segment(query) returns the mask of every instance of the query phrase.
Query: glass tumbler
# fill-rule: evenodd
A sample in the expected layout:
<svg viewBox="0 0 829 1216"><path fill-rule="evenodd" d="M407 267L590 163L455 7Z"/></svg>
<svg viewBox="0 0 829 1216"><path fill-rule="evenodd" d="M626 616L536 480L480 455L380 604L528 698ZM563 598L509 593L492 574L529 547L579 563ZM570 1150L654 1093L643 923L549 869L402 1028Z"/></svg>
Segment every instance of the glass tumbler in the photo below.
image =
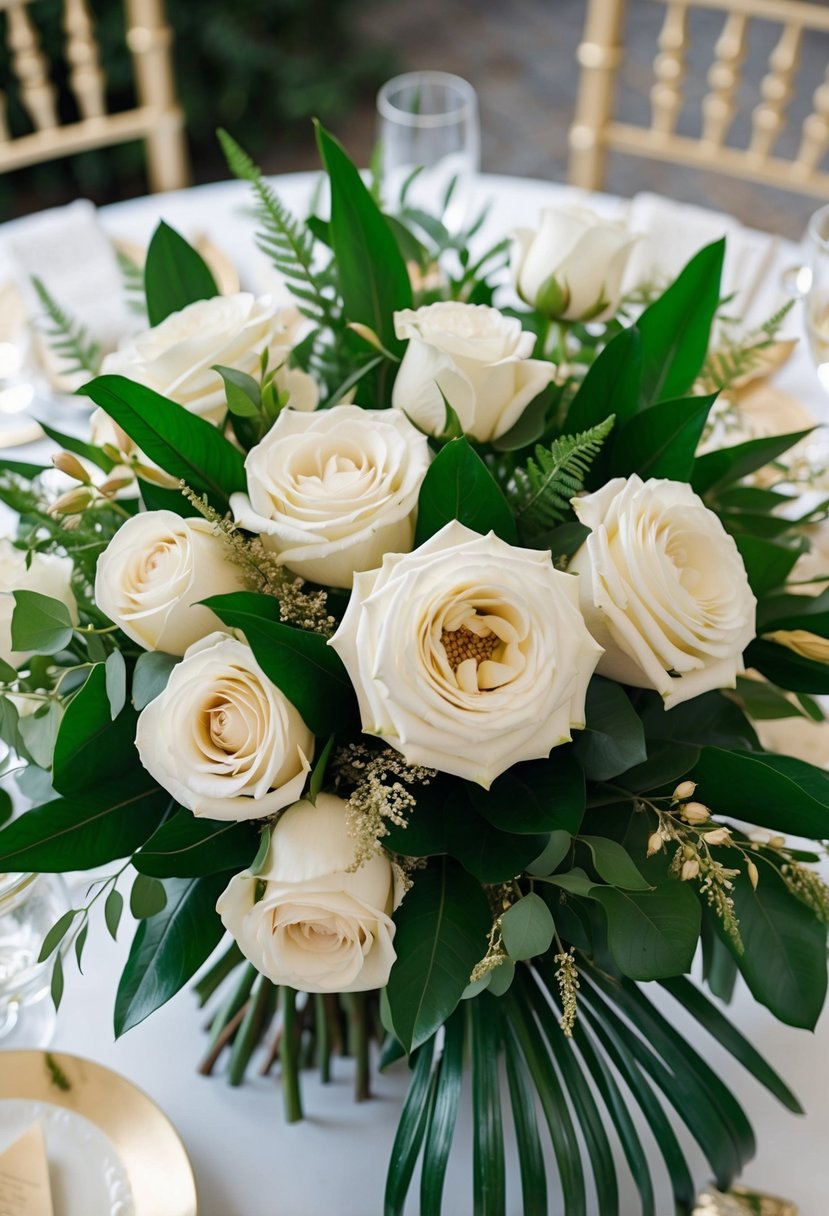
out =
<svg viewBox="0 0 829 1216"><path fill-rule="evenodd" d="M378 121L377 131L386 200L393 205L397 204L403 186L415 171L420 170L407 189L407 203L439 216L447 194L451 194L442 219L447 228L457 232L467 216L474 179L480 168L480 135L477 94L471 84L459 76L439 71L413 71L393 78L382 86L377 97Z"/></svg>
<svg viewBox="0 0 829 1216"><path fill-rule="evenodd" d="M50 996L50 988L53 957L41 964L38 959L45 936L69 905L65 886L59 875L23 873L0 874L0 1048L15 1047L37 1048L48 1045L54 1029L55 1016Z"/></svg>

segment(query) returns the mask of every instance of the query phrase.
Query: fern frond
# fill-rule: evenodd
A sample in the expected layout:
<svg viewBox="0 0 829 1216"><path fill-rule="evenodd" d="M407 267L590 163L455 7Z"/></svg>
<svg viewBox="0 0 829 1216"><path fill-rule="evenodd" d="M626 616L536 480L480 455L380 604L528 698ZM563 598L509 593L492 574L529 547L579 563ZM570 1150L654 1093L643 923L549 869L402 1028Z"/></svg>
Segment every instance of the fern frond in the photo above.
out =
<svg viewBox="0 0 829 1216"><path fill-rule="evenodd" d="M218 137L229 167L234 176L249 183L254 193L256 215L261 229L256 238L258 246L288 282L295 295L302 301L301 310L315 321L331 324L333 317L333 301L325 292L323 282L313 269L315 239L312 232L285 207L264 179L260 169L228 133L220 128Z"/></svg>
<svg viewBox="0 0 829 1216"><path fill-rule="evenodd" d="M122 284L128 307L131 312L146 318L146 302L143 269L129 254L116 247L115 252L122 279Z"/></svg>
<svg viewBox="0 0 829 1216"><path fill-rule="evenodd" d="M100 344L89 338L84 327L72 319L60 306L39 278L33 277L32 282L49 323L44 325L44 332L51 348L66 364L64 369L68 374L83 371L95 376L99 372L101 349Z"/></svg>
<svg viewBox="0 0 829 1216"><path fill-rule="evenodd" d="M537 444L534 455L529 458L525 468L516 468L514 475L514 485L511 495L515 509L516 520L522 535L533 535L546 531L564 520L570 512L570 500L584 488L584 481L592 462L598 454L615 421L615 415L611 415L601 423L584 432L556 439L549 449Z"/></svg>
<svg viewBox="0 0 829 1216"><path fill-rule="evenodd" d="M763 352L775 343L785 320L795 303L795 299L789 299L763 323L754 329L739 337L730 336L726 329L725 338L717 348L709 352L700 377L704 386L719 390L727 389L739 380L761 367ZM724 319L720 318L721 325L725 328ZM730 321L726 323L733 325L737 321Z"/></svg>

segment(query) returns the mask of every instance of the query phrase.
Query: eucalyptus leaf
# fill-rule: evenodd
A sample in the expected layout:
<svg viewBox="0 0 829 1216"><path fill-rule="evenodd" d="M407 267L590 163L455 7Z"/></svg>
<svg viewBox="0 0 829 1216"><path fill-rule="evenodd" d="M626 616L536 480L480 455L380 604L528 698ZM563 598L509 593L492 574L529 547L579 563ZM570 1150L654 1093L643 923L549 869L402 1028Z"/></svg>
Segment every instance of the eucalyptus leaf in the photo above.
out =
<svg viewBox="0 0 829 1216"><path fill-rule="evenodd" d="M16 651L53 655L66 648L73 636L74 628L67 606L60 600L29 590L17 590L12 593L15 603L11 623L12 648Z"/></svg>
<svg viewBox="0 0 829 1216"><path fill-rule="evenodd" d="M612 887L594 887L591 896L599 902L607 915L609 948L617 965L624 975L637 980L660 979L682 974L690 969L700 933L700 904L688 884L673 879L650 891L625 891Z"/></svg>
<svg viewBox="0 0 829 1216"><path fill-rule="evenodd" d="M106 927L113 940L117 940L117 935L124 906L123 895L114 887L108 894L105 901L104 912Z"/></svg>
<svg viewBox="0 0 829 1216"><path fill-rule="evenodd" d="M552 914L546 903L537 894L529 893L512 905L500 916L500 926L504 946L510 958L517 961L529 959L546 952L552 943L555 931L555 926Z"/></svg>
<svg viewBox="0 0 829 1216"><path fill-rule="evenodd" d="M110 708L110 716L113 721L118 717L126 703L126 666L122 653L116 650L110 653L105 660L106 693Z"/></svg>
<svg viewBox="0 0 829 1216"><path fill-rule="evenodd" d="M130 911L135 919L142 920L159 914L164 910L167 900L167 895L163 884L153 877L138 873L134 879L130 894Z"/></svg>
<svg viewBox="0 0 829 1216"><path fill-rule="evenodd" d="M639 871L630 855L624 847L616 841L602 836L580 836L577 841L589 848L593 858L593 863L597 872L604 881L612 886L632 891L645 891L653 889Z"/></svg>
<svg viewBox="0 0 829 1216"><path fill-rule="evenodd" d="M161 651L152 651L141 654L136 662L133 674L132 691L132 703L137 712L141 710L163 691L166 686L173 668L181 661L180 656L171 655Z"/></svg>

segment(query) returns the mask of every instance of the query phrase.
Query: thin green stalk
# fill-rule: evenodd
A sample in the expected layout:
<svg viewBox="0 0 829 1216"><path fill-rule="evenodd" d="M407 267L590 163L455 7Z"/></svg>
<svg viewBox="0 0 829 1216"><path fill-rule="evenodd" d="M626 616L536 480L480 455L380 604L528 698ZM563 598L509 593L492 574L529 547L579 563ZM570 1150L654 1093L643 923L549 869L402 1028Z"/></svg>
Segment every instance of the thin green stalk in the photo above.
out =
<svg viewBox="0 0 829 1216"><path fill-rule="evenodd" d="M291 1123L299 1121L303 1118L299 1073L296 1009L296 991L284 985L281 990L283 1006L283 1029L280 1052L282 1071L282 1088L286 1122Z"/></svg>
<svg viewBox="0 0 829 1216"><path fill-rule="evenodd" d="M317 993L314 998L315 1004L315 1016L317 1047L317 1060L320 1072L321 1083L327 1084L331 1082L331 1039L329 1023L323 994Z"/></svg>
<svg viewBox="0 0 829 1216"><path fill-rule="evenodd" d="M237 985L230 994L224 1004L220 1007L211 1024L209 1046L212 1048L226 1025L242 1007L248 998L255 979L259 973L252 964L247 964Z"/></svg>
<svg viewBox="0 0 829 1216"><path fill-rule="evenodd" d="M242 1082L251 1057L260 1039L273 986L269 980L262 976L258 983L255 994L248 1007L247 1011L234 1040L231 1052L228 1074L228 1081L231 1086L238 1086Z"/></svg>
<svg viewBox="0 0 829 1216"><path fill-rule="evenodd" d="M367 1100L370 1096L370 1073L367 995L364 991L350 994L348 1003L350 1050L355 1059L355 1101L360 1102Z"/></svg>
<svg viewBox="0 0 829 1216"><path fill-rule="evenodd" d="M194 986L194 990L197 996L199 1008L203 1006L232 971L244 961L244 957L235 941L233 941L212 967L201 978Z"/></svg>

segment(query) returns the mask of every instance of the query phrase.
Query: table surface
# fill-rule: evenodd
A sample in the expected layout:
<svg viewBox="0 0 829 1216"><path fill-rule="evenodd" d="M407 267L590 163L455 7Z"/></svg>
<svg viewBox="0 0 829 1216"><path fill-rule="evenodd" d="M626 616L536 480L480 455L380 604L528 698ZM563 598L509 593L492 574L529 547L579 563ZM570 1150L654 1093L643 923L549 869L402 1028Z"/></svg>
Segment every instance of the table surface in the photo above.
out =
<svg viewBox="0 0 829 1216"><path fill-rule="evenodd" d="M91 929L82 978L71 963L54 1041L55 1049L89 1056L132 1079L163 1107L178 1129L194 1164L201 1216L379 1216L386 1165L406 1084L406 1067L401 1064L374 1081L374 1099L356 1107L351 1101L351 1062L335 1061L333 1084L323 1088L311 1073L305 1085L306 1121L289 1127L283 1123L278 1081L253 1075L242 1088L230 1089L218 1075L209 1080L195 1071L204 1049L203 1018L189 989L118 1042L113 1041L112 1012L118 973L128 947L131 926L124 924L117 944L110 941L101 922ZM659 1003L741 1099L757 1131L758 1157L746 1170L744 1182L799 1203L802 1216L824 1216L829 1190L825 1161L829 1114L829 1015L825 1014L815 1036L781 1026L740 987L730 1012L735 1021L796 1090L808 1112L804 1118L789 1114L662 993ZM247 189L242 183L224 183L117 204L101 211L102 222L113 235L146 242L160 217L189 235L202 231L237 263L244 283L259 291L270 286L266 265L251 242L255 227ZM576 197L566 186L485 176L478 194L493 201L483 236L497 238L517 224L534 224L540 207ZM448 1178L445 1211L452 1216L471 1216L471 1128L469 1108L464 1104ZM826 414L821 391L805 350L784 370L779 383L818 413ZM316 178L299 173L274 180L283 201L303 215ZM659 1216L672 1210L661 1160L646 1131L642 1131L659 1187ZM779 272L799 258L795 246L779 244L769 292L779 294ZM678 1133L701 1187L708 1181L707 1167L687 1132ZM622 1213L629 1216L637 1210L635 1189L622 1164ZM621 201L595 195L591 202L610 215L620 213ZM520 1191L511 1174L510 1216L520 1213ZM787 331L802 334L802 318L793 315ZM36 445L18 450L21 460L38 452ZM550 1161L551 1191L555 1197L555 1166Z"/></svg>

